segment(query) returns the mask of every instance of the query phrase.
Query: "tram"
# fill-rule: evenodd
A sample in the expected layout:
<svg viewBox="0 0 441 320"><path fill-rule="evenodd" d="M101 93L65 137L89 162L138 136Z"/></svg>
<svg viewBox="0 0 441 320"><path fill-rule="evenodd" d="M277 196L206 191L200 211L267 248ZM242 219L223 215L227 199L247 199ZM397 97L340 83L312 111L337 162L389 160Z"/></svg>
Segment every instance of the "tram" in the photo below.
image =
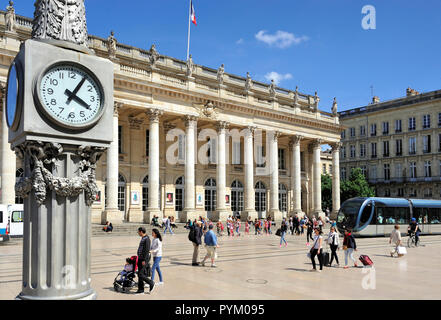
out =
<svg viewBox="0 0 441 320"><path fill-rule="evenodd" d="M354 236L363 236L367 237L384 236L390 235L393 229L396 224L400 225L400 232L406 234L408 226L412 217L415 217L420 226L421 234L425 235L436 234L441 234L441 200L433 200L394 198L359 197L347 200L342 204L337 217L337 227L339 232L343 233L345 229L352 229Z"/></svg>

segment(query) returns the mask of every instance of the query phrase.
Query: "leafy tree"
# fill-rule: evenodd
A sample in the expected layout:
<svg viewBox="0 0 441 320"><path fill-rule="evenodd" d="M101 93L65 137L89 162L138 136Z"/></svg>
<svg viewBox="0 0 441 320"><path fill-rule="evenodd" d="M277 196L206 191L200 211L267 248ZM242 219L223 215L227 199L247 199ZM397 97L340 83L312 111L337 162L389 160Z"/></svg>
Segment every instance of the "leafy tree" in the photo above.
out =
<svg viewBox="0 0 441 320"><path fill-rule="evenodd" d="M361 168L353 168L350 174L349 179L341 181L341 201L342 203L348 199L355 197L375 197L375 189L369 186L368 182L362 172Z"/></svg>

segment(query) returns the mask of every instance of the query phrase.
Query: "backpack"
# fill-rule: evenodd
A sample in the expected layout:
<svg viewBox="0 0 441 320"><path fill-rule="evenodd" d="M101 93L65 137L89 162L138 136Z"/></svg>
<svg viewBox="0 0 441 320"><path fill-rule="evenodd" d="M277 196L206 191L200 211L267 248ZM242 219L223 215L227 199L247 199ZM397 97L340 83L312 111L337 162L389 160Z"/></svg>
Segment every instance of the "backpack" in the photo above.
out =
<svg viewBox="0 0 441 320"><path fill-rule="evenodd" d="M188 237L189 240L193 242L196 242L195 233L195 228L193 225L191 228L190 226L190 231Z"/></svg>

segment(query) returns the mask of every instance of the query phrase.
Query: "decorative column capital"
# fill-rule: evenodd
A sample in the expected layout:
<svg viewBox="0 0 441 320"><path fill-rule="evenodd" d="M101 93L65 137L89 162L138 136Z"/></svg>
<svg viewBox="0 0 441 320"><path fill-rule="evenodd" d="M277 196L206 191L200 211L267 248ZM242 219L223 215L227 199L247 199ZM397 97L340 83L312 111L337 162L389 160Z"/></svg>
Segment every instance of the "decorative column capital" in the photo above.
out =
<svg viewBox="0 0 441 320"><path fill-rule="evenodd" d="M229 123L225 121L218 121L216 124L216 128L218 133L222 133L220 132L228 128L229 127Z"/></svg>
<svg viewBox="0 0 441 320"><path fill-rule="evenodd" d="M197 122L198 118L197 116L191 115L185 115L184 118L185 123L185 127L187 128L191 125L194 125L194 122Z"/></svg>
<svg viewBox="0 0 441 320"><path fill-rule="evenodd" d="M292 136L290 140L290 144L295 145L295 146L300 145L301 140L305 137L301 136L302 135L295 135L293 136Z"/></svg>
<svg viewBox="0 0 441 320"><path fill-rule="evenodd" d="M317 139L313 141L312 144L312 148L315 149L320 148L324 141L323 139Z"/></svg>
<svg viewBox="0 0 441 320"><path fill-rule="evenodd" d="M339 151L343 144L340 142L336 142L334 143L330 143L331 149L332 147L332 152Z"/></svg>
<svg viewBox="0 0 441 320"><path fill-rule="evenodd" d="M117 102L115 100L114 105L114 111L113 109L114 113L113 116L116 117L120 116L119 115L119 113L123 106L123 103Z"/></svg>
<svg viewBox="0 0 441 320"><path fill-rule="evenodd" d="M276 142L277 142L279 137L281 136L281 132L277 131L273 131L272 134L273 134L272 137L273 141Z"/></svg>
<svg viewBox="0 0 441 320"><path fill-rule="evenodd" d="M255 132L257 128L256 126L247 126L246 131L247 129L247 134L248 134L252 137L253 137Z"/></svg>
<svg viewBox="0 0 441 320"><path fill-rule="evenodd" d="M163 113L163 111L159 109L148 109L146 112L147 115L151 123L152 122L159 122L159 118Z"/></svg>

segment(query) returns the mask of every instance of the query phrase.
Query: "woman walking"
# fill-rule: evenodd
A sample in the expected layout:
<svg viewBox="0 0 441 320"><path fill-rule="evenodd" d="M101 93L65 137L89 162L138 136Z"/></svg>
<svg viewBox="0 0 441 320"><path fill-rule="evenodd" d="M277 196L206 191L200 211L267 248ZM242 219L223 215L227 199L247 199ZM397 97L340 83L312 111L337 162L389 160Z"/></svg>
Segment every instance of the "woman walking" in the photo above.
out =
<svg viewBox="0 0 441 320"><path fill-rule="evenodd" d="M316 228L315 231L314 243L313 246L310 251L311 261L312 261L313 269L310 271L314 271L321 272L323 269L323 251L322 246L323 242L322 231ZM317 256L319 261L320 266L320 270L317 270L316 267L315 256Z"/></svg>
<svg viewBox="0 0 441 320"><path fill-rule="evenodd" d="M339 236L337 232L335 227L331 227L330 232L329 232L327 241L331 249L331 257L330 261L329 266L332 266L332 263L334 259L335 258L337 265L338 266L339 266L339 262L337 254L337 252L339 245Z"/></svg>
<svg viewBox="0 0 441 320"><path fill-rule="evenodd" d="M239 218L237 218L236 223L236 230L237 236L238 236L242 235L240 234L241 222Z"/></svg>
<svg viewBox="0 0 441 320"><path fill-rule="evenodd" d="M286 243L285 244L285 248L287 245L287 241L285 240L285 236L287 232L288 228L288 227L285 221L282 221L281 230L281 238L279 248L283 247L282 246L282 242Z"/></svg>
<svg viewBox="0 0 441 320"><path fill-rule="evenodd" d="M305 245L309 246L309 239L313 240L313 235L312 237L313 231L313 220L312 222L309 218L307 222L306 221L307 233L307 244Z"/></svg>
<svg viewBox="0 0 441 320"><path fill-rule="evenodd" d="M249 235L250 226L251 222L252 221L248 220L245 222L245 235Z"/></svg>
<svg viewBox="0 0 441 320"><path fill-rule="evenodd" d="M152 275L151 280L154 281L155 277L155 271L157 271L159 276L160 281L157 285L162 285L163 283L163 279L159 264L162 258L162 238L160 233L158 229L157 230L156 228L152 230L152 237L153 239L150 251L153 257Z"/></svg>
<svg viewBox="0 0 441 320"><path fill-rule="evenodd" d="M348 263L348 256L354 263L354 267L358 267L355 259L353 255L354 251L357 251L355 239L351 232L353 230L349 229L345 231L345 235L343 243L343 250L345 250L345 264L344 269L345 269L349 268Z"/></svg>

